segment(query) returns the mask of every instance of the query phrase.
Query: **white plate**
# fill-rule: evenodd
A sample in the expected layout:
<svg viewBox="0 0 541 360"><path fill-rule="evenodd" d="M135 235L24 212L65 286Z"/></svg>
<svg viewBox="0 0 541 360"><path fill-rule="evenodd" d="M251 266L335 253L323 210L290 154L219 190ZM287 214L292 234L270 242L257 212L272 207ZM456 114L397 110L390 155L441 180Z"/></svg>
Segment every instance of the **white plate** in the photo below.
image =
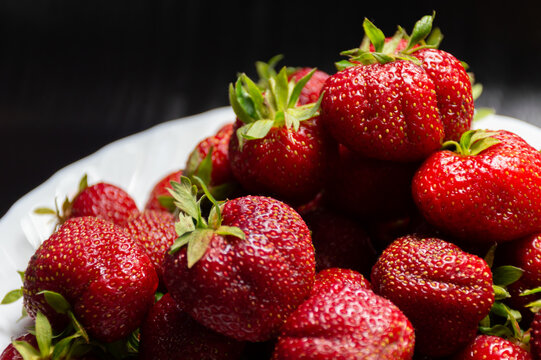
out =
<svg viewBox="0 0 541 360"><path fill-rule="evenodd" d="M53 225L48 217L33 214L33 209L44 206L53 207L55 196L60 201L67 195L71 197L76 191L79 180L83 174L87 172L90 184L103 180L120 186L133 196L140 208L143 208L149 193L156 182L169 172L183 167L190 152L200 140L215 133L221 126L234 120L234 115L230 107L224 107L193 116L160 124L145 131L111 143L95 153L60 170L44 183L17 201L0 221L0 299L9 291L20 287L21 283L17 271L24 271L29 260L35 249L50 235ZM541 129L519 120L503 116L491 115L477 122L474 127L494 130L503 129L513 131L522 137L537 149L541 148ZM20 317L22 306L22 299L13 304L0 306L0 353L15 335L20 334L29 321L16 322Z"/></svg>

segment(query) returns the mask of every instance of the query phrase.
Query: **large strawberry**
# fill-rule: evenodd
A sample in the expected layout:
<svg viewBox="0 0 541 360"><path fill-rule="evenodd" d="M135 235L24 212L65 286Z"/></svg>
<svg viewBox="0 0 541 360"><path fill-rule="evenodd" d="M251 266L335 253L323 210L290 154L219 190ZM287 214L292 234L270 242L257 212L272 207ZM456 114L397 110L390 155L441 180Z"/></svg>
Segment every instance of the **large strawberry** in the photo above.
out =
<svg viewBox="0 0 541 360"><path fill-rule="evenodd" d="M416 351L431 356L443 356L452 354L458 348L465 345L474 338L477 331L478 324L489 312L494 301L494 291L492 285L492 272L484 260L474 255L465 252L453 244L437 238L419 238L415 236L405 236L394 241L381 255L372 270L371 281L374 291L390 300L399 307L413 324L416 335Z"/></svg>
<svg viewBox="0 0 541 360"><path fill-rule="evenodd" d="M244 344L205 328L190 317L181 306L176 303L169 294L165 294L151 309L141 328L139 351L139 359L144 360L229 360L238 359L243 349Z"/></svg>
<svg viewBox="0 0 541 360"><path fill-rule="evenodd" d="M87 176L84 175L79 184L78 192L71 200L66 196L61 209L38 208L35 212L43 214L52 214L57 216L59 225L68 219L76 217L89 216L100 218L111 222L121 226L125 225L127 221L139 213L137 205L133 198L123 189L113 184L105 182L99 182L88 187Z"/></svg>
<svg viewBox="0 0 541 360"><path fill-rule="evenodd" d="M273 355L273 360L298 359L333 359L340 360L359 359L399 360L412 358L414 346L414 331L409 321L397 307L386 299L377 295L367 288L367 283L360 274L352 275L352 271L337 269L329 269L317 275L312 295L294 311L283 327Z"/></svg>
<svg viewBox="0 0 541 360"><path fill-rule="evenodd" d="M253 194L271 196L286 202L297 205L311 200L322 188L331 157L335 150L335 143L325 132L317 115L320 102L297 106L297 101L302 89L313 73L310 73L297 82L288 80L285 66L279 73L269 79L269 88L261 89L245 75L241 75L235 85L230 85L230 102L237 116L234 128L235 135L230 140L229 155L232 172L244 189Z"/></svg>
<svg viewBox="0 0 541 360"><path fill-rule="evenodd" d="M172 211L174 210L174 206L170 196L169 189L171 189L170 181L174 181L178 182L183 172L182 170L176 170L169 173L160 179L153 187L150 193L145 206L145 210L163 210Z"/></svg>
<svg viewBox="0 0 541 360"><path fill-rule="evenodd" d="M49 305L44 291L58 293L66 299L73 313L91 336L101 341L110 342L124 338L138 327L153 301L158 282L156 272L149 257L134 241L125 230L107 221L93 217L78 217L67 221L41 245L29 261L24 277L24 305L29 315L34 318L39 311L47 316L54 328L62 327L67 322L67 316L56 311Z"/></svg>
<svg viewBox="0 0 541 360"><path fill-rule="evenodd" d="M131 236L145 251L151 260L155 268L161 283L163 278L163 274L162 265L164 257L169 247L173 244L177 237L175 229L175 217L167 211L161 210L146 210L128 222L125 227L126 230Z"/></svg>
<svg viewBox="0 0 541 360"><path fill-rule="evenodd" d="M166 287L175 301L185 305L186 311L201 324L215 331L239 340L265 341L276 335L287 317L309 294L314 281L315 267L314 252L309 230L299 214L283 202L268 197L246 196L227 201L222 205L213 207L207 220L203 219L197 196L197 187L183 176L180 184L174 183L173 197L182 213L176 227L179 238L164 260L164 279ZM205 194L215 203L210 193L205 189Z"/></svg>
<svg viewBox="0 0 541 360"><path fill-rule="evenodd" d="M455 151L445 150L436 152L426 160L414 176L412 187L414 199L420 211L429 222L443 231L469 242L500 242L513 240L541 230L541 154L518 135L503 130L497 131L473 130L465 133L459 142L447 142L446 145Z"/></svg>
<svg viewBox="0 0 541 360"><path fill-rule="evenodd" d="M499 336L479 335L475 339L456 355L453 358L453 360L499 360L503 359L510 360L532 360L532 356L527 350L512 342Z"/></svg>

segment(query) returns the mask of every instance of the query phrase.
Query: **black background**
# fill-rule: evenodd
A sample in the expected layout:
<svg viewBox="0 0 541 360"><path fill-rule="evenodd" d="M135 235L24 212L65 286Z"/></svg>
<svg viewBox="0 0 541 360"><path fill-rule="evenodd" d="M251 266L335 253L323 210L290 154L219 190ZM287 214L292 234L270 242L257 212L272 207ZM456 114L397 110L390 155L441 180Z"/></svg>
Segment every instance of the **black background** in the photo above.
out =
<svg viewBox="0 0 541 360"><path fill-rule="evenodd" d="M227 105L227 87L241 71L255 76L254 61L267 59L279 53L286 56L280 65L313 66L332 73L340 51L358 46L362 37L362 20L367 17L388 34L393 34L398 23L410 31L415 21L423 15L436 11L435 25L441 28L445 38L440 48L448 51L468 63L485 90L477 105L491 107L500 112L541 126L541 75L538 69L541 62L541 27L538 22L541 6L534 2L459 1L440 3L428 1L404 2L399 5L386 1L324 1L321 5L304 1L152 1L0 0L0 216L13 202L64 166L95 151L111 141L146 129L157 123Z"/></svg>

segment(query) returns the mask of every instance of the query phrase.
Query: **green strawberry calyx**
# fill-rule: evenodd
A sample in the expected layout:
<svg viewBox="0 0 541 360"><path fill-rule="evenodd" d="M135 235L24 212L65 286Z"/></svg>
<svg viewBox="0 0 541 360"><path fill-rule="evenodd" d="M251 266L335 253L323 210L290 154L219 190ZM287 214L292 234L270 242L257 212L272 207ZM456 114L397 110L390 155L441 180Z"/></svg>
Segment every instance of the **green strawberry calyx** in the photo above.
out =
<svg viewBox="0 0 541 360"><path fill-rule="evenodd" d="M463 133L459 142L452 140L446 141L442 146L442 150L449 150L453 149L453 151L460 155L467 156L474 156L500 142L499 140L494 137L499 132L479 129L480 130L469 130Z"/></svg>
<svg viewBox="0 0 541 360"><path fill-rule="evenodd" d="M335 64L338 70L357 65L360 63L365 65L377 63L383 64L398 60L406 60L419 63L419 60L411 55L415 51L425 48L438 48L443 36L439 28L432 29L435 13L424 16L416 22L410 36L400 25L395 33L388 41L383 31L378 28L369 20L366 17L363 22L363 28L365 35L361 43L360 47L341 52L341 55L350 57L349 59L340 61ZM406 48L400 51L396 51L403 38L408 41ZM370 48L371 44L373 47L373 52Z"/></svg>
<svg viewBox="0 0 541 360"><path fill-rule="evenodd" d="M191 179L185 176L181 176L180 182L171 182L172 188L170 192L179 211L178 220L175 225L176 232L178 237L169 250L169 254L174 254L183 247L187 245L187 264L189 269L202 258L206 251L214 235L233 236L245 240L245 234L240 228L226 225L222 225L222 214L223 204L216 201L202 180L198 177L194 175L194 180L198 182L204 193L202 197L198 197L198 186L192 183ZM207 219L202 216L201 203L206 197L213 205Z"/></svg>
<svg viewBox="0 0 541 360"><path fill-rule="evenodd" d="M284 66L278 73L267 69L267 74L265 75L263 88L250 79L246 74L240 74L235 84L229 84L229 98L231 106L237 117L244 125L237 129L237 136L241 150L245 141L264 138L273 127L284 127L298 132L301 122L312 118L318 114L322 97L320 96L317 102L298 106L297 103L302 90L317 69L315 68L298 81L288 78L288 68Z"/></svg>

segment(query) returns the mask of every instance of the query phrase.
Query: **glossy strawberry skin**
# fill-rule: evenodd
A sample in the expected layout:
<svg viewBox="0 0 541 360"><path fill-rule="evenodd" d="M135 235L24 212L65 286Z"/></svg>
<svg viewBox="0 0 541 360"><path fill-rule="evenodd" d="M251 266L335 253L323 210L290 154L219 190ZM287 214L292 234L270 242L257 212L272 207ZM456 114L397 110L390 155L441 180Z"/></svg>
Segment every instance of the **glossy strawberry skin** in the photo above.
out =
<svg viewBox="0 0 541 360"><path fill-rule="evenodd" d="M139 213L138 207L132 197L124 190L117 186L107 183L101 182L86 188L73 199L70 217L94 216L102 219L110 221L117 225L124 226L129 219L135 216Z"/></svg>
<svg viewBox="0 0 541 360"><path fill-rule="evenodd" d="M23 360L22 356L11 343L4 349L4 350L0 356L0 360ZM18 341L23 341L28 343L37 349L38 345L35 336L31 334L24 334L13 340Z"/></svg>
<svg viewBox="0 0 541 360"><path fill-rule="evenodd" d="M541 359L541 313L537 312L535 315L531 324L531 329L530 346L532 358L535 360Z"/></svg>
<svg viewBox="0 0 541 360"><path fill-rule="evenodd" d="M203 160L208 154L212 146L213 152L211 156L212 166L210 186L215 186L233 182L235 179L231 171L229 159L229 142L233 132L233 123L229 123L222 126L217 132L217 133L200 141L194 149L198 154L199 159ZM187 169L189 165L187 163L186 168Z"/></svg>
<svg viewBox="0 0 541 360"><path fill-rule="evenodd" d="M169 294L165 294L152 308L141 328L141 335L139 349L139 360L152 360L156 359L165 360L198 360L202 359L209 360L231 360L238 359L244 347L244 344L214 332L204 327L191 318L184 310L182 306L178 305Z"/></svg>
<svg viewBox="0 0 541 360"><path fill-rule="evenodd" d="M414 200L424 217L434 226L451 235L469 242L501 242L514 240L541 230L541 154L517 135L500 129L493 137L501 141L474 156L462 155L446 150L436 152L426 160L414 176L412 187Z"/></svg>
<svg viewBox="0 0 541 360"><path fill-rule="evenodd" d="M316 69L312 76L301 91L298 102L298 105L303 105L317 102L324 84L329 76L329 74L321 70ZM310 67L302 67L293 72L289 77L298 81L308 74L308 73L314 69Z"/></svg>
<svg viewBox="0 0 541 360"><path fill-rule="evenodd" d="M161 282L163 277L163 273L162 266L164 257L167 251L177 238L175 227L175 217L167 211L147 210L132 219L126 224L125 229L136 242L144 249L151 260Z"/></svg>
<svg viewBox="0 0 541 360"><path fill-rule="evenodd" d="M336 151L336 144L325 132L318 117L313 118L302 122L298 131L284 127L273 127L265 138L246 141L241 151L237 136L232 137L230 142L229 153L231 168L235 177L246 191L253 195L259 195L270 196L293 205L298 205L311 200L323 187L329 164ZM237 120L234 127L234 133L241 126L241 122Z"/></svg>
<svg viewBox="0 0 541 360"><path fill-rule="evenodd" d="M389 360L412 359L414 344L414 331L408 320L400 310L389 301L377 295L367 288L366 281L356 280L351 271L347 270L340 274L339 269L330 269L317 276L312 295L292 313L284 326L275 348L272 360L299 359L334 359L338 360L353 359L372 359Z"/></svg>
<svg viewBox="0 0 541 360"><path fill-rule="evenodd" d="M64 316L57 313L48 305L40 291L47 290L60 293L71 305L75 315L90 335L101 341L110 342L125 337L139 326L154 299L154 294L158 285L158 278L150 259L146 254L123 229L107 221L92 217L79 217L67 221L47 240L38 249L32 257L25 272L24 283L24 304L29 316L34 317L39 310L46 315L54 328L61 329L64 325L66 320Z"/></svg>
<svg viewBox="0 0 541 360"><path fill-rule="evenodd" d="M169 211L160 203L159 198L162 196L170 196L168 189L172 189L170 183L172 181L179 182L182 174L182 170L177 170L168 174L158 181L154 186L149 195L149 197L145 206L145 210L160 210Z"/></svg>
<svg viewBox="0 0 541 360"><path fill-rule="evenodd" d="M181 248L176 254L166 256L164 264L164 278L166 286L173 298L180 303L184 302L187 310L193 318L205 326L215 331L238 340L265 341L276 335L288 315L308 296L313 284L315 272L314 250L308 228L298 213L286 204L272 198L255 196L246 196L226 202L222 212L222 225L239 227L246 235L245 240L230 236L226 237L214 234L204 255L192 268L187 268L186 247Z"/></svg>
<svg viewBox="0 0 541 360"><path fill-rule="evenodd" d="M499 360L503 359L510 360L532 360L531 354L526 350L508 340L495 336L479 335L464 349L460 353L453 357L453 360Z"/></svg>
<svg viewBox="0 0 541 360"><path fill-rule="evenodd" d="M491 270L483 259L463 251L455 245L437 238L419 238L415 236L404 236L394 241L380 256L372 270L371 283L376 293L390 300L400 308L412 323L416 330L416 350L423 354L433 356L444 356L452 354L458 348L465 345L475 337L479 321L487 316L494 301Z"/></svg>
<svg viewBox="0 0 541 360"><path fill-rule="evenodd" d="M444 129L437 106L437 98L434 85L424 70L412 62L399 60L383 64L360 65L349 67L330 76L323 87L324 94L321 105L321 118L325 126L336 140L350 149L366 157L394 161L415 161L422 160L441 146L444 135Z"/></svg>
<svg viewBox="0 0 541 360"><path fill-rule="evenodd" d="M474 104L470 79L463 65L451 54L442 50L426 48L413 52L412 55L422 61L421 65L425 70L434 84L437 97L438 107L445 132L445 136L444 141L449 140L454 140L458 141L463 133L471 128L474 111Z"/></svg>
<svg viewBox="0 0 541 360"><path fill-rule="evenodd" d="M328 206L338 212L346 213L362 219L387 219L405 215L415 208L411 194L411 182L414 174L420 164L416 162L409 162L405 163L367 158L351 151L340 144L337 158L332 163L330 172L332 176L328 177L323 194L323 202Z"/></svg>

